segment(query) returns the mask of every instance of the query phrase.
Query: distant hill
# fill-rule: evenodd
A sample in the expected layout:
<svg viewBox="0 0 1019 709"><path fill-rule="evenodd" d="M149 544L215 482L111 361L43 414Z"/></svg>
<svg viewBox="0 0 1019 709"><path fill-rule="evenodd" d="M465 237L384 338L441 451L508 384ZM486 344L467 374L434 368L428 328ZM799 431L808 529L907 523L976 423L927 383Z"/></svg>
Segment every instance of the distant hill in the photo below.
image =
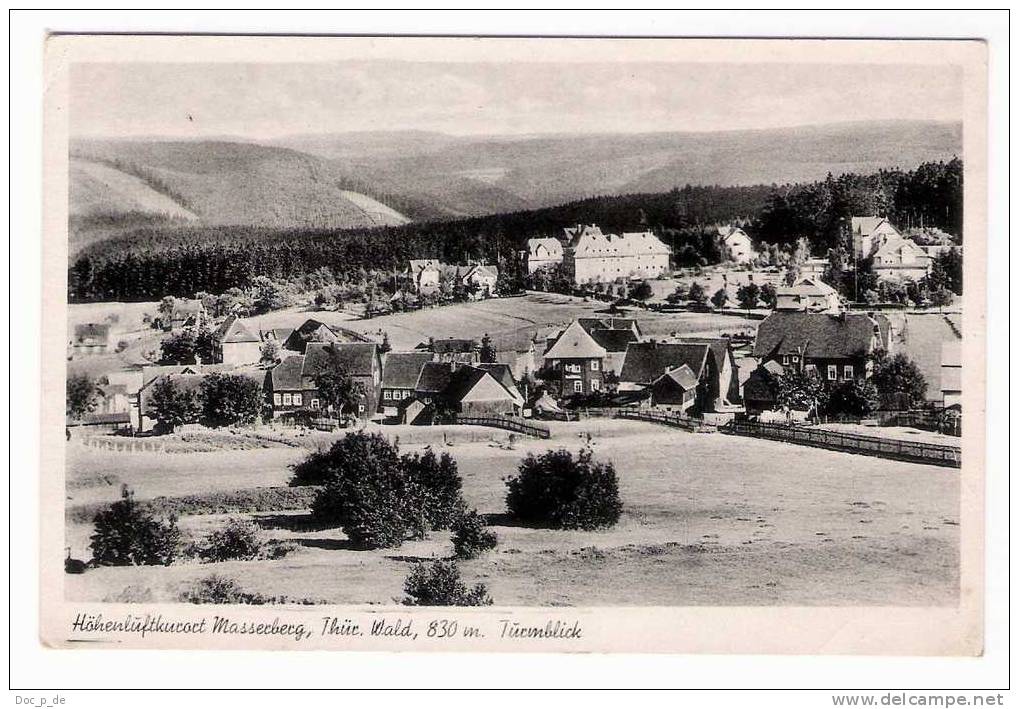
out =
<svg viewBox="0 0 1019 709"><path fill-rule="evenodd" d="M362 185L342 172L337 165L321 158L281 147L222 141L78 141L72 142L69 197L72 222L72 245L93 240L87 226L102 220L108 229L116 226L117 216L163 218L212 226L256 225L280 228L356 228L405 224L411 220L395 207L360 189Z"/></svg>
<svg viewBox="0 0 1019 709"><path fill-rule="evenodd" d="M276 143L313 153L385 191L430 204L433 210L452 216L470 216L555 205L591 196L664 191L682 185L740 185L805 182L844 172L871 173L887 168L909 168L926 161L946 160L962 153L961 124L921 121L884 121L763 130L698 133L619 134L551 136L456 137L424 132L360 133L292 137Z"/></svg>

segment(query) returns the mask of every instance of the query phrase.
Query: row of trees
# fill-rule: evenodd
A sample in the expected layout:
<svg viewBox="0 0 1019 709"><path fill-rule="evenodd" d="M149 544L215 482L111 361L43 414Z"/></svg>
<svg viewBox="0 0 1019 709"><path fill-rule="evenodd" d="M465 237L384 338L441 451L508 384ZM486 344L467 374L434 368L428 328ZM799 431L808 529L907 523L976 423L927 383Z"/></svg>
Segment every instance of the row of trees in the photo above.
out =
<svg viewBox="0 0 1019 709"><path fill-rule="evenodd" d="M162 378L153 385L148 400L150 414L165 429L171 431L182 425L197 423L212 427L253 424L265 411L266 403L261 383L247 376L217 372L202 377L199 387L188 387L171 378Z"/></svg>

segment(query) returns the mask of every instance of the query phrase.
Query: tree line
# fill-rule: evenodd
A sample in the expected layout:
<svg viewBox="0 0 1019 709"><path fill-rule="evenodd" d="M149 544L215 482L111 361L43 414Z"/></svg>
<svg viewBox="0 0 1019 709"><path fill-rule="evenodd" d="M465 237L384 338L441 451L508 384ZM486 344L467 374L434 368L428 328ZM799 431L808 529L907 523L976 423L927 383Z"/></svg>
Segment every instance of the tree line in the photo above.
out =
<svg viewBox="0 0 1019 709"><path fill-rule="evenodd" d="M956 158L948 162L926 163L911 171L886 170L870 175L847 174L811 183L733 187L688 185L665 193L594 197L555 207L450 221L350 230L299 229L134 222L119 236L85 247L69 266L68 291L70 302L155 300L167 295L192 298L198 292L221 294L232 288L248 288L259 276L290 284L324 267L345 280L364 284L367 274L400 272L412 258L435 258L447 263L465 263L471 259L499 265L502 272L515 270L528 238L560 235L565 225L596 222L606 231L653 229L672 248L677 266L709 265L724 259L715 224L741 223L760 244L793 247L800 239L808 239L814 253L824 255L844 237L850 215L884 214L901 227L938 228L962 238L962 161Z"/></svg>

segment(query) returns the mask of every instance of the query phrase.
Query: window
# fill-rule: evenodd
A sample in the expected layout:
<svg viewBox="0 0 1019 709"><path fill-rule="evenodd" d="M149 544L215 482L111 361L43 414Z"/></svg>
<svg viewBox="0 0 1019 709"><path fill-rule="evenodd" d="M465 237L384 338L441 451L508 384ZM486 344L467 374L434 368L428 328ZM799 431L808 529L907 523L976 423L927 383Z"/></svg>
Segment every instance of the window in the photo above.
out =
<svg viewBox="0 0 1019 709"><path fill-rule="evenodd" d="M854 370L853 365L844 365L844 370L843 375L845 379L853 379L854 375Z"/></svg>
<svg viewBox="0 0 1019 709"><path fill-rule="evenodd" d="M319 409L320 407L320 403L319 399L315 398L314 398L312 399L311 400L311 408L314 409Z"/></svg>
<svg viewBox="0 0 1019 709"><path fill-rule="evenodd" d="M814 364L808 364L804 367L807 374L812 376L817 374L817 366Z"/></svg>
<svg viewBox="0 0 1019 709"><path fill-rule="evenodd" d="M385 400L389 400L392 398L392 394L390 390L384 390L383 393L383 397Z"/></svg>
<svg viewBox="0 0 1019 709"><path fill-rule="evenodd" d="M303 402L303 397L301 393L295 393L292 398L294 406L301 406Z"/></svg>
<svg viewBox="0 0 1019 709"><path fill-rule="evenodd" d="M283 395L283 405L288 406L292 405L292 398L291 394L287 393Z"/></svg>
<svg viewBox="0 0 1019 709"><path fill-rule="evenodd" d="M591 360L590 365L590 369L593 371L599 371L600 366L600 362L597 360Z"/></svg>
<svg viewBox="0 0 1019 709"><path fill-rule="evenodd" d="M577 393L581 393L583 390L583 382L578 380L574 382L574 392Z"/></svg>
<svg viewBox="0 0 1019 709"><path fill-rule="evenodd" d="M782 365L786 365L790 364L790 357L788 354L784 354L782 358Z"/></svg>
<svg viewBox="0 0 1019 709"><path fill-rule="evenodd" d="M830 380L837 380L837 365L829 364L827 368L827 378Z"/></svg>
<svg viewBox="0 0 1019 709"><path fill-rule="evenodd" d="M600 389L600 381L596 379L592 380L591 381L591 390L594 391L599 391Z"/></svg>
<svg viewBox="0 0 1019 709"><path fill-rule="evenodd" d="M798 355L792 355L791 360L793 364L795 364L799 363L799 359L800 359Z"/></svg>
<svg viewBox="0 0 1019 709"><path fill-rule="evenodd" d="M278 406L282 405L282 395L279 393L274 393L273 397L274 405Z"/></svg>
<svg viewBox="0 0 1019 709"><path fill-rule="evenodd" d="M364 413L365 409L365 405L363 404L359 404L358 407L358 412L360 413Z"/></svg>

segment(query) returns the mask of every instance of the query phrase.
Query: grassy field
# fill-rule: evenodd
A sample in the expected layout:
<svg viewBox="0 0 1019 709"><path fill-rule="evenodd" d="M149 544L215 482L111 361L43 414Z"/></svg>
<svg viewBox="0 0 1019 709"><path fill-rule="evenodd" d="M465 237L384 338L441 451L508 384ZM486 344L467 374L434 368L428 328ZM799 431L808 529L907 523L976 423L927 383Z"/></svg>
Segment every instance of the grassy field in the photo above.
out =
<svg viewBox="0 0 1019 709"><path fill-rule="evenodd" d="M552 441L522 440L509 449L505 431L460 430L460 436L438 429L394 428L404 450L419 450L429 443L441 445L443 431L463 477L465 499L488 517L500 540L495 552L460 565L467 581L484 580L499 605L937 605L958 601L958 471L713 434L690 434L639 422L593 421L556 425ZM171 601L191 581L214 572L234 577L248 590L341 603L388 603L401 595L403 579L418 560L447 557L451 552L447 532L391 550L351 550L341 530L310 526L303 510L249 513L272 537L296 540L300 550L282 560L100 569L66 578L66 596L77 601L143 597ZM224 493L284 485L289 465L304 454L297 448L173 455L100 453L72 445L69 450L68 489L70 509L117 496L120 481L132 484L140 498L188 495L209 501L208 512L217 512ZM576 450L586 433L592 433L595 455L616 463L625 513L617 527L598 532L562 531L521 527L505 517L503 477L512 474L524 453L563 446ZM67 541L76 557L84 553L91 526L69 517ZM195 532L218 523L221 515L183 515L181 526Z"/></svg>

